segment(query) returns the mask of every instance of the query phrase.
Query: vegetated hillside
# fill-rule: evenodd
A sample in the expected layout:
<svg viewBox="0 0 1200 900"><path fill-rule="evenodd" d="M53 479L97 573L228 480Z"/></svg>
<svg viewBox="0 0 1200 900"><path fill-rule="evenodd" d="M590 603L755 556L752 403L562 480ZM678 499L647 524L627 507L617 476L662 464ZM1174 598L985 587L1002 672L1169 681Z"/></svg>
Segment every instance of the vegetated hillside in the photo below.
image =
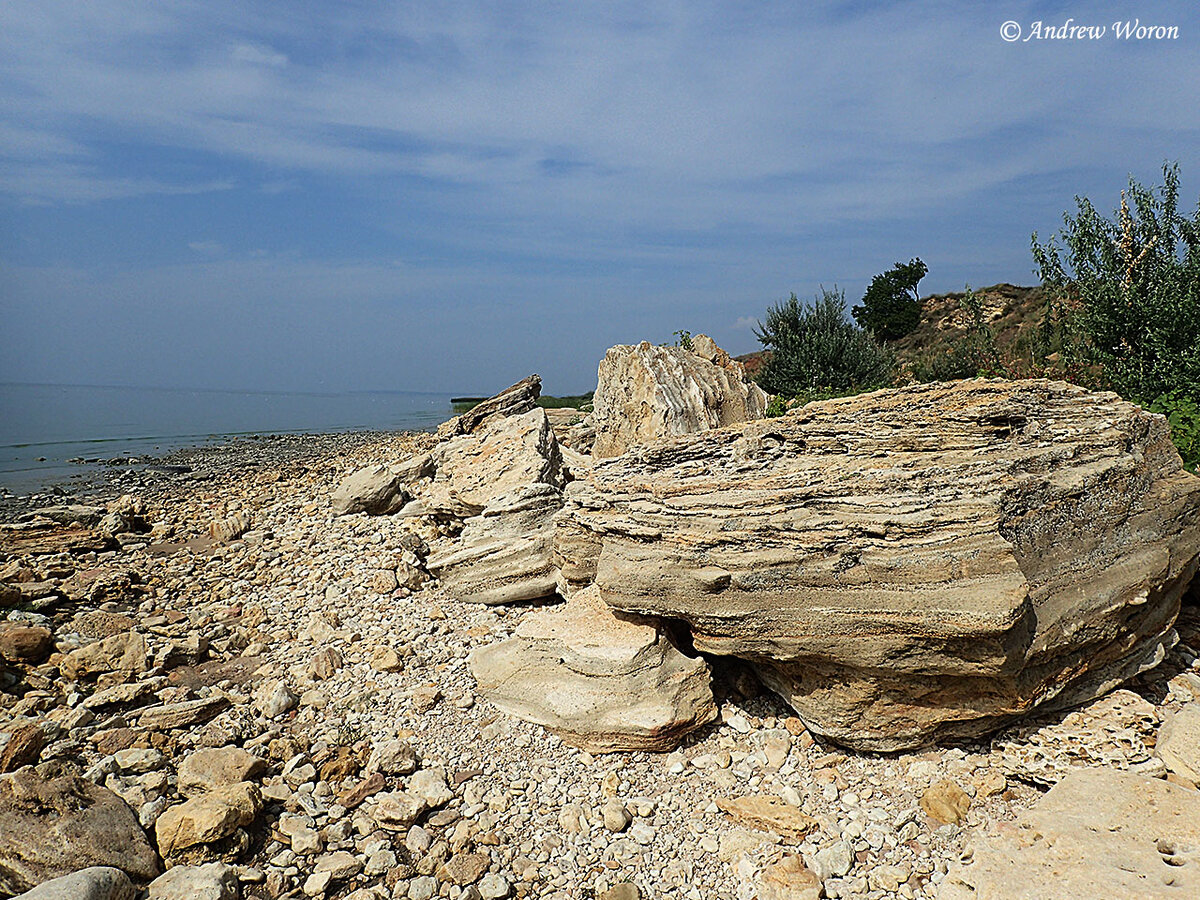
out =
<svg viewBox="0 0 1200 900"><path fill-rule="evenodd" d="M889 344L904 364L942 352L949 352L955 343L965 336L967 329L967 316L961 305L964 291L922 297L922 312L920 324L915 331ZM994 333L998 347L1003 351L1037 326L1045 313L1045 297L1041 287L1025 287L1002 283L988 287L976 289L974 293L980 299L986 318ZM754 377L769 357L769 351L763 350L737 357L744 365L748 374Z"/></svg>
<svg viewBox="0 0 1200 900"><path fill-rule="evenodd" d="M1002 350L1010 346L1022 335L1037 327L1044 315L1046 303L1042 287L1024 287L1002 283L973 291L981 303L986 320L991 327L998 346ZM889 344L902 360L910 362L933 351L947 350L967 333L968 318L961 304L964 291L923 297L921 321L917 330Z"/></svg>

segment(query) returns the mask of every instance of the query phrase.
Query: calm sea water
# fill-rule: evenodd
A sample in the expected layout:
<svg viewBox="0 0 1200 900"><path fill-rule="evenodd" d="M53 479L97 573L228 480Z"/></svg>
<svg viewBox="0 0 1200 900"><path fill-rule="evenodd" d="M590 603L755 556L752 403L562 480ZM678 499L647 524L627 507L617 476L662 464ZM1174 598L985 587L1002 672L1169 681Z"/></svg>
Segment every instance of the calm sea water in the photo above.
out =
<svg viewBox="0 0 1200 900"><path fill-rule="evenodd" d="M221 441L237 435L366 430L422 430L432 428L452 416L450 395L408 392L296 393L215 391L0 383L0 485L16 493L26 493L51 483L66 481L81 468L68 460L138 457Z"/></svg>

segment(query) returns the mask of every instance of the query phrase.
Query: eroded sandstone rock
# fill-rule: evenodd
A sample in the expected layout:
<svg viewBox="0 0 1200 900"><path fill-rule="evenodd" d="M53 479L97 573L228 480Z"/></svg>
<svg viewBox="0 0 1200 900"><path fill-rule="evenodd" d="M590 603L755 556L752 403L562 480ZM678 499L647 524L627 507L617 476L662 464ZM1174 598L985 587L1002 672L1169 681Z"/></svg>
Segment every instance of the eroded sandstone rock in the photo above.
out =
<svg viewBox="0 0 1200 900"><path fill-rule="evenodd" d="M511 639L473 651L469 661L481 693L510 715L548 727L568 743L597 753L624 750L663 750L673 748L684 735L715 719L716 711L710 687L708 666L702 659L685 656L674 645L660 625L634 616L613 613L592 589L579 592L564 605L527 614Z"/></svg>
<svg viewBox="0 0 1200 900"><path fill-rule="evenodd" d="M688 621L697 650L751 660L765 682L787 700L811 729L853 747L891 751L945 737L978 735L1041 705L1073 706L1156 664L1175 638L1172 625L1200 554L1200 480L1183 470L1164 420L1116 397L1050 381L978 381L923 385L810 404L781 418L677 438L596 463L587 478L570 485L555 544L565 580L576 586L595 580L604 601L617 610Z"/></svg>
<svg viewBox="0 0 1200 900"><path fill-rule="evenodd" d="M440 443L431 453L435 473L432 483L421 491L420 498L427 510L461 518L479 515L496 499L529 485L545 484L562 489L565 482L560 451L544 410L537 408L518 415L494 418L484 427Z"/></svg>
<svg viewBox="0 0 1200 900"><path fill-rule="evenodd" d="M620 455L633 446L673 436L693 433L761 418L765 412L766 396L758 386L748 381L741 364L733 360L707 336L699 335L692 339L692 348L654 346L646 341L634 346L619 345L609 349L599 366L592 421L596 431L592 451L596 460Z"/></svg>
<svg viewBox="0 0 1200 900"><path fill-rule="evenodd" d="M481 402L468 411L446 423L439 429L439 433L448 435L469 434L479 430L481 426L501 418L523 414L535 408L541 389L541 379L539 375L533 374L495 395Z"/></svg>
<svg viewBox="0 0 1200 900"><path fill-rule="evenodd" d="M1093 900L1099 896L1167 900L1200 895L1200 792L1155 779L1101 770L1083 770L1071 773L1013 823L998 822L976 841L962 862L952 866L938 892L938 900L1033 900L1051 895L1059 900Z"/></svg>
<svg viewBox="0 0 1200 900"><path fill-rule="evenodd" d="M454 598L493 605L547 597L555 592L558 571L553 559L554 517L562 507L562 492L548 483L523 486L511 495L495 498L481 515L467 519L457 542L450 550L429 559L430 570L441 579L444 587Z"/></svg>

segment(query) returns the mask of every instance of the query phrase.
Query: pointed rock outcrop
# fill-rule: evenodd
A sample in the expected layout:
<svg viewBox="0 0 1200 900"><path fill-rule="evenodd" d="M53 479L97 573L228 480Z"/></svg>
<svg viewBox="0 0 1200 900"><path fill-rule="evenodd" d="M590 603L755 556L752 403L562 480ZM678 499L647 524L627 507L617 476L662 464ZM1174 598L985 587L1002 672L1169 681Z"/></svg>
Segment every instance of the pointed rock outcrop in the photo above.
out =
<svg viewBox="0 0 1200 900"><path fill-rule="evenodd" d="M747 379L743 367L703 334L692 339L691 348L656 346L646 342L632 346L620 345L610 348L599 365L592 420L596 432L592 452L596 459L610 458L626 452L630 447L673 436L688 434L758 419L764 415L767 397L761 389Z"/></svg>

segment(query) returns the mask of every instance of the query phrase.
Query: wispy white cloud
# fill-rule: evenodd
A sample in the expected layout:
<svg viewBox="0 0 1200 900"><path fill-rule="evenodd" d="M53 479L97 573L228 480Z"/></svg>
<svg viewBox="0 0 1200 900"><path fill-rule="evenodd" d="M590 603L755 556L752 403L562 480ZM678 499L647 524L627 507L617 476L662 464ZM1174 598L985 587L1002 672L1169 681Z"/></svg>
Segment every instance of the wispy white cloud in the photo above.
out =
<svg viewBox="0 0 1200 900"><path fill-rule="evenodd" d="M236 62L247 63L253 65L266 66L278 68L286 66L288 62L288 56L261 45L246 43L239 43L232 48L231 55Z"/></svg>
<svg viewBox="0 0 1200 900"><path fill-rule="evenodd" d="M188 243L189 249L201 254L213 256L222 254L226 252L225 246L219 242L214 240L202 240L200 241L193 241Z"/></svg>
<svg viewBox="0 0 1200 900"><path fill-rule="evenodd" d="M77 312L101 297L127 327L229 297L230 316L244 316L246 346L286 333L333 366L335 351L297 333L328 334L330 321L377 351L354 359L384 359L396 337L444 348L446 334L460 335L467 365L499 373L520 350L567 373L589 349L546 347L546 329L594 343L668 338L674 328L693 328L748 349L756 313L793 290L803 297L836 280L852 297L900 256L922 255L943 287L1028 273L1028 231L1053 226L1074 193L1119 189L1127 171L1151 178L1163 158L1180 159L1186 176L1200 166L1200 108L1191 100L1199 72L1200 11L1146 2L1143 16L1171 17L1189 37L1174 46L1005 44L1000 23L1059 17L1062 5L1019 0L1004 9L951 2L744 4L714 0L399 4L386 0L302 4L291 16L262 0L148 4L143 1L0 3L0 214L20 232L21 202L68 207L120 199L195 195L204 220L155 242L124 272L89 273L87 285L33 265L9 293L35 311L54 297ZM213 335L197 371L212 372L222 336ZM450 362L406 349L429 372ZM57 337L48 328L40 353L49 360ZM130 235L151 226L129 219L119 224ZM162 328L187 332L182 311Z"/></svg>
<svg viewBox="0 0 1200 900"><path fill-rule="evenodd" d="M945 2L870 7L849 18L832 3L764 21L723 3L532 5L504 20L486 4L398 8L386 3L324 8L307 26L269 16L256 3L142 8L120 2L79 13L78 4L49 0L36 7L7 6L1 72L18 89L11 107L20 122L55 121L58 141L86 144L92 122L154 144L193 149L298 173L374 176L390 172L487 188L486 200L506 209L515 196L550 207L568 181L585 201L655 188L663 226L679 227L695 205L723 206L732 220L781 192L823 216L862 218L955 200L1045 169L1047 163L1077 166L1108 162L1122 151L1094 135L1126 127L1131 118L1161 125L1159 87L1192 83L1200 67L1167 50L1124 55L1119 66L1097 64L1114 49L1011 46L1000 40L994 13ZM1173 105L1175 134L1200 130L1195 104ZM548 158L581 162L565 179L546 176ZM1027 2L1004 14L1025 18L1042 14Z"/></svg>
<svg viewBox="0 0 1200 900"><path fill-rule="evenodd" d="M141 196L181 196L227 191L234 187L233 180L216 180L187 183L172 183L153 178L102 174L93 167L60 160L32 163L0 170L0 194L11 194L27 205L77 204Z"/></svg>

